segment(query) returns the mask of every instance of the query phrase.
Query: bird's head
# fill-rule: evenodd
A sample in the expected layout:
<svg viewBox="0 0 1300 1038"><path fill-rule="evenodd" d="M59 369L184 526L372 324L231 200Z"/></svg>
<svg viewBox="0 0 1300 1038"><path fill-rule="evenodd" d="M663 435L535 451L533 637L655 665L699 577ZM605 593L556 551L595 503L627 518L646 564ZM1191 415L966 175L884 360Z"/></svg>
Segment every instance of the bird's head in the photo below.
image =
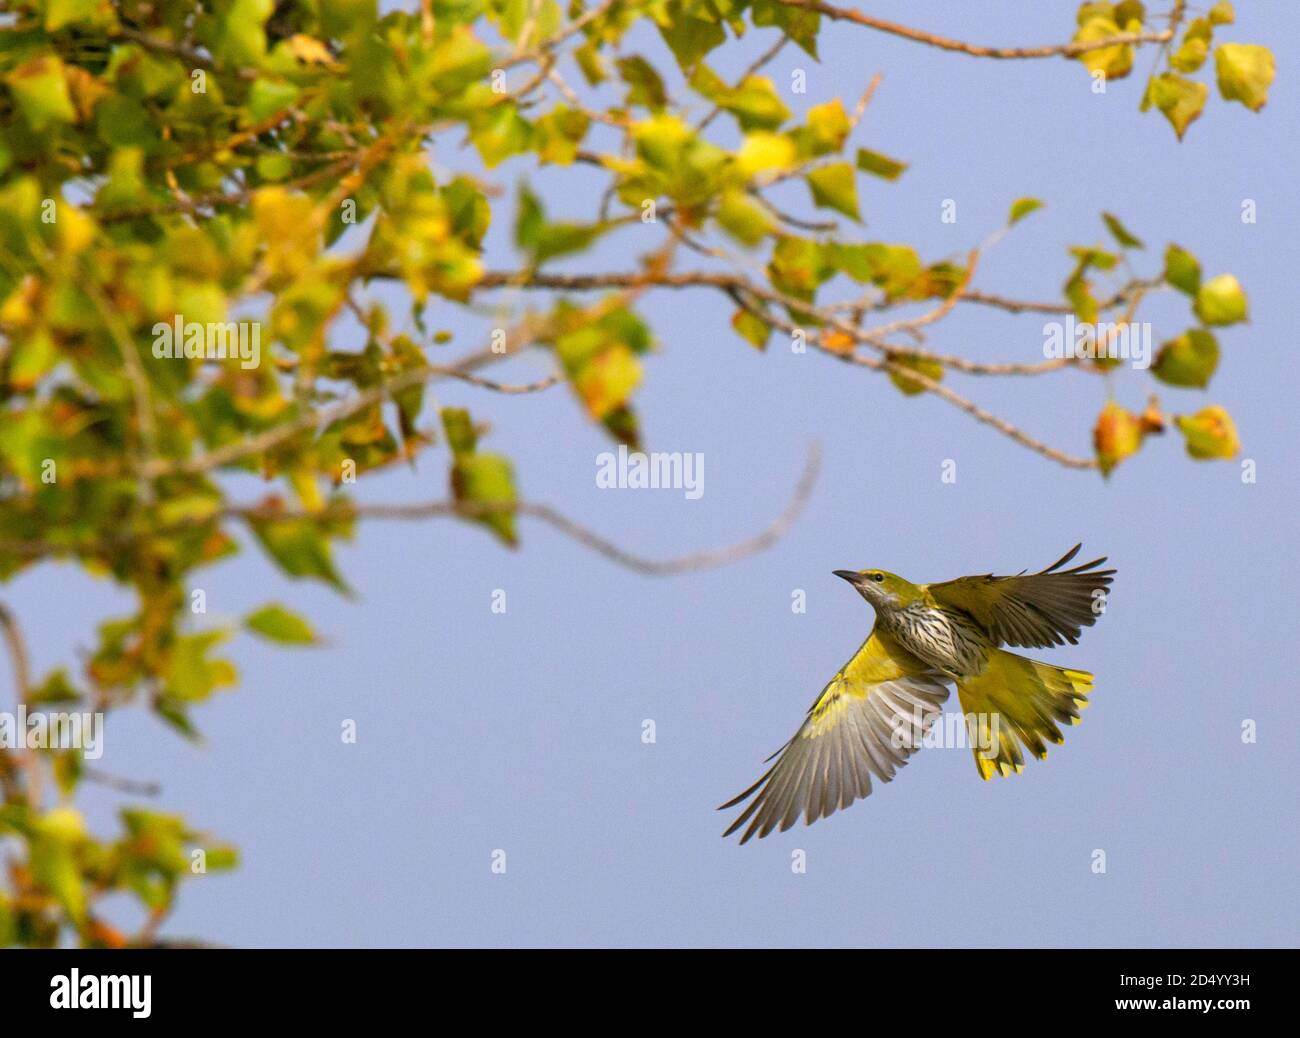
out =
<svg viewBox="0 0 1300 1038"><path fill-rule="evenodd" d="M860 571L836 570L833 574L846 580L878 611L904 608L922 597L920 588L895 574L879 569L866 569Z"/></svg>

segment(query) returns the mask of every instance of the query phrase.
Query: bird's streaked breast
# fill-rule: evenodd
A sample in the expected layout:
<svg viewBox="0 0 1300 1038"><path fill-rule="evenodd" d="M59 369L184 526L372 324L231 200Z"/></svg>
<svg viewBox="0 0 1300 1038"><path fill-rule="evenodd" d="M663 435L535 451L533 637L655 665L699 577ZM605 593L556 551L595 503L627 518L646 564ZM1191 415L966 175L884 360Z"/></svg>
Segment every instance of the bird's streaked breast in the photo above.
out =
<svg viewBox="0 0 1300 1038"><path fill-rule="evenodd" d="M973 625L957 614L916 603L893 613L889 619L895 634L908 650L925 662L956 675L969 675L979 673L983 668L989 646L987 641Z"/></svg>

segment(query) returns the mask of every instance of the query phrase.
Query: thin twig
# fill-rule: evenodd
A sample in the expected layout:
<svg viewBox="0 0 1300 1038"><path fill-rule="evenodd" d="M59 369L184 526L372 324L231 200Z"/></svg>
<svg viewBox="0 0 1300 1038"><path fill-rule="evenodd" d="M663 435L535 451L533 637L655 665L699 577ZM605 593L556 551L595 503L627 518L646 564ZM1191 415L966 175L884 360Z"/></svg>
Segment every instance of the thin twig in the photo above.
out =
<svg viewBox="0 0 1300 1038"><path fill-rule="evenodd" d="M651 559L623 548L548 505L528 502L473 502L440 501L412 504L371 505L329 505L318 511L290 510L261 506L231 506L223 509L216 515L252 521L268 521L298 519L320 520L337 518L387 520L419 520L444 517L477 518L498 514L516 514L536 519L619 565L644 575L661 576L711 569L752 556L771 546L790 529L804 508L812 492L820 465L820 450L815 444L810 447L804 468L788 503L778 518L762 532L737 544L668 559Z"/></svg>
<svg viewBox="0 0 1300 1038"><path fill-rule="evenodd" d="M1074 58L1087 53L1118 46L1168 42L1174 34L1173 28L1155 32L1122 33L1102 39L1084 42L1076 41L1053 45L1021 47L994 47L972 44L930 33L866 14L856 9L839 7L821 0L776 0L782 5L821 13L834 20L848 21L862 26L934 47L971 56L998 59L1035 59L1057 57Z"/></svg>
<svg viewBox="0 0 1300 1038"><path fill-rule="evenodd" d="M358 394L321 409L306 411L293 420L270 428L253 437L183 459L154 459L145 470L147 477L178 473L201 473L232 464L265 452L303 432L324 427L352 416L406 389L441 378L452 378L502 393L518 394L540 391L556 384L560 378L554 375L529 384L507 384L472 375L469 370L485 356L498 357L505 354L489 351L471 356L455 366L432 365L403 372Z"/></svg>
<svg viewBox="0 0 1300 1038"><path fill-rule="evenodd" d="M95 768L84 767L82 771L82 777L89 781L128 795L137 796L154 797L159 795L162 790L161 784L153 781L137 781L113 775Z"/></svg>
<svg viewBox="0 0 1300 1038"><path fill-rule="evenodd" d="M737 81L738 85L742 85L750 77L756 74L776 57L790 39L783 32L772 46L745 69ZM696 128L697 132L704 131L723 110L721 104L715 104L711 110L700 122Z"/></svg>

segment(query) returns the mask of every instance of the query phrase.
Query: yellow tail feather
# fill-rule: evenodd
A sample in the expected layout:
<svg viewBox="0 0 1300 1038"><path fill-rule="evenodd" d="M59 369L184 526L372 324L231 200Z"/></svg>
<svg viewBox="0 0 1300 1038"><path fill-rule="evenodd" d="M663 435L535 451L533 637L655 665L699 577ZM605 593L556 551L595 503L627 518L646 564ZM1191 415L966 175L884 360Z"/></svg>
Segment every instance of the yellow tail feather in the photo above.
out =
<svg viewBox="0 0 1300 1038"><path fill-rule="evenodd" d="M1004 776L1023 771L1024 761L1020 744L1040 759L1047 757L1046 741L1059 744L1065 741L1056 722L1079 723L1079 711L1088 705L1087 693L1093 686L1093 675L1084 671L1056 667L1000 650L992 650L981 674L958 681L957 689L962 710L966 715L977 769L984 780L999 772Z"/></svg>

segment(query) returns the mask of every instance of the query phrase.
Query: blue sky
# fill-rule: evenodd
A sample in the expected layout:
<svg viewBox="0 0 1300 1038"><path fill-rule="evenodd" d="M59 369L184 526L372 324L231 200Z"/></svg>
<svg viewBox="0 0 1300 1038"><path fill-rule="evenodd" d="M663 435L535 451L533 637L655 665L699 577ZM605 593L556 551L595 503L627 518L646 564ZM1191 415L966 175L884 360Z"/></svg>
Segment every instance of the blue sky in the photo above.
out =
<svg viewBox="0 0 1300 1038"><path fill-rule="evenodd" d="M513 458L522 490L642 554L672 556L744 538L781 511L811 441L823 445L823 473L802 521L770 552L718 570L660 580L623 571L538 523L522 523L523 548L508 552L479 529L447 522L370 525L338 557L356 600L281 579L255 549L203 576L210 621L280 599L311 617L330 645L296 653L237 637L242 687L201 709L205 747L187 745L139 708L110 718L104 769L165 785L158 804L241 846L242 868L189 883L167 932L240 945L1295 945L1297 937L1296 551L1295 333L1297 81L1285 48L1300 24L1291 4L1245 5L1221 39L1272 44L1279 78L1261 115L1214 98L1180 145L1158 113L1139 114L1139 75L1095 95L1077 63L968 59L843 25L824 29L820 64L789 48L769 67L778 85L805 67L809 92L786 100L796 112L840 94L850 105L877 70L884 80L854 141L912 164L899 182L861 181L865 239L912 242L928 260L961 255L1002 223L1013 198L1032 194L1048 202L985 257L975 286L1017 297L1054 300L1069 269L1066 245L1104 242L1099 211L1111 210L1148 243L1136 266L1154 275L1170 239L1199 255L1207 273L1235 272L1250 296L1251 323L1224 331L1222 365L1207 393L1160 387L1171 412L1220 402L1232 412L1259 479L1246 485L1236 463L1192 463L1171 431L1103 481L1035 457L934 397L904 398L880 376L776 344L761 355L729 332L727 301L706 293L648 295L644 309L661 342L636 401L651 450L704 452L705 494L596 488L596 456L610 446L563 389L508 399L469 386L437 386L440 404L468 406L494 427L484 445ZM761 761L796 729L810 700L868 633L872 612L831 570L879 565L919 581L1043 566L1078 541L1119 568L1106 616L1073 647L1030 655L1096 672L1093 703L1064 745L1014 779L980 782L967 749L926 749L891 783L832 819L741 847L718 838L728 819L712 809L756 778ZM73 659L99 620L128 606L121 592L68 567L41 567L4 590L26 626L37 670ZM1086 454L1103 382L1072 372L1040 380L953 381L973 398L1065 449ZM1069 37L1071 4L911 4L874 2L872 13L975 42L1034 45ZM1042 320L965 306L931 332L931 348L987 359L1041 359ZM409 469L361 483L364 501L417 501L445 496L447 459L440 448ZM600 182L587 170L549 170L537 182L555 217L588 217ZM1143 310L1160 342L1186 327L1186 304L1166 293ZM460 332L449 352L477 347L483 324L445 308L429 324ZM646 245L639 228L602 246L598 263L625 267ZM1140 408L1153 382L1126 370L1114 379L1119 401ZM102 828L124 797L90 788L85 809ZM733 73L769 44L767 31L716 63ZM550 370L539 353L498 369L522 381ZM499 217L491 236L494 265L509 264L509 220ZM449 140L437 161L461 169L468 155ZM340 742L342 719L357 721L358 743ZM491 179L510 188L520 172L506 164ZM1259 221L1242 224L1242 199L1255 199ZM807 591L807 613L791 613L792 590ZM940 222L940 203L956 200L957 223ZM507 613L490 612L496 588L507 591ZM507 852L506 874L490 871L493 850ZM642 720L655 720L657 742L641 743ZM957 482L940 481L943 460L957 462ZM807 873L791 872L792 851L806 852ZM1106 851L1107 873L1092 873L1094 849ZM1257 723L1258 742L1242 744L1245 719Z"/></svg>

